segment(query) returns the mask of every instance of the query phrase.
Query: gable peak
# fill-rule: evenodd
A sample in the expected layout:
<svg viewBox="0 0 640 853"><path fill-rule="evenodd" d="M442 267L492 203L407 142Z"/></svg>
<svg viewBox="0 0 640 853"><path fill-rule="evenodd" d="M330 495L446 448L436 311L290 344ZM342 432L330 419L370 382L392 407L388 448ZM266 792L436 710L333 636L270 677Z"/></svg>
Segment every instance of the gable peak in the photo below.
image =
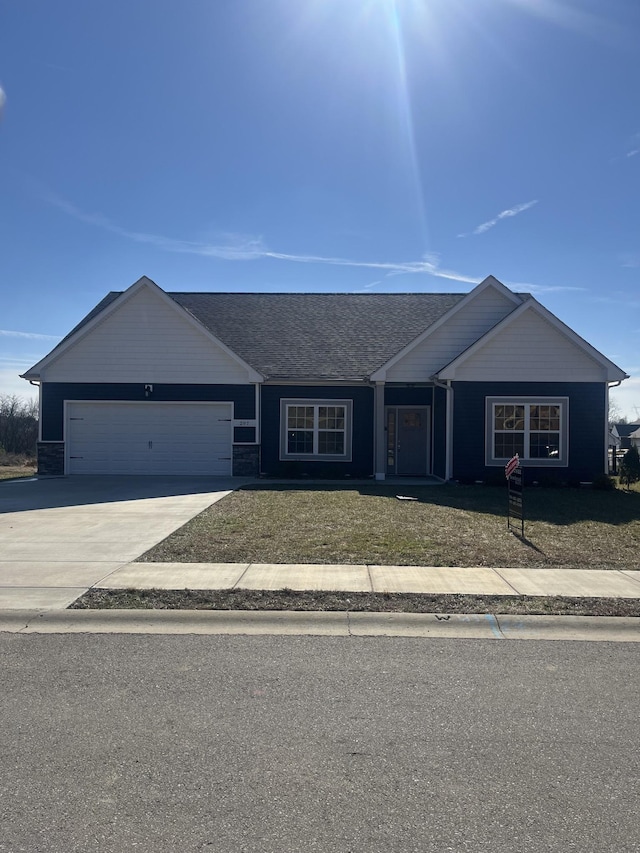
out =
<svg viewBox="0 0 640 853"><path fill-rule="evenodd" d="M158 290L162 290L155 282L146 275L143 275L131 285L129 289L136 287L140 287L145 286L157 289Z"/></svg>
<svg viewBox="0 0 640 853"><path fill-rule="evenodd" d="M491 288L497 291L506 297L512 302L518 306L522 301L521 297L505 285L494 276L490 274L477 285L474 289L470 291L469 296L482 292L487 289Z"/></svg>

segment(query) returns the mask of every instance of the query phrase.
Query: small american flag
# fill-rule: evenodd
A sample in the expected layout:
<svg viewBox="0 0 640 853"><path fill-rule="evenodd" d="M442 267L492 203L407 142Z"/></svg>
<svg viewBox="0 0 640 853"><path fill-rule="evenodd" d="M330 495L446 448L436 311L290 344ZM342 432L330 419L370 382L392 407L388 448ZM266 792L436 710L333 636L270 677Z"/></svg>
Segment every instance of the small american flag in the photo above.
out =
<svg viewBox="0 0 640 853"><path fill-rule="evenodd" d="M505 467L505 475L508 480L511 475L519 466L519 455L517 454L512 457Z"/></svg>

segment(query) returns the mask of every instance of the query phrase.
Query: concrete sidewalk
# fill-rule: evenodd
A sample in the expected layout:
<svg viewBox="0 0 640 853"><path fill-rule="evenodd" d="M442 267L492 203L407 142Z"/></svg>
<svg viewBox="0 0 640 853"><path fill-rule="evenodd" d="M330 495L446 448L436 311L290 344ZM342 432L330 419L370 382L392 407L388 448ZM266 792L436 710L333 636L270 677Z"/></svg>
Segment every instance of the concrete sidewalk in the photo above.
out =
<svg viewBox="0 0 640 853"><path fill-rule="evenodd" d="M31 572L28 586L21 583L21 566L17 563L12 573L5 572L0 591L0 610L50 610L63 609L90 588L123 589L228 589L275 590L284 589L317 591L422 593L426 594L515 595L583 597L640 598L640 570L529 569L515 568L297 564L293 565L234 563L128 563L118 566L103 564L97 573L92 565L93 578L83 585L76 583L80 576L77 564L57 565L55 573L45 573L38 584Z"/></svg>
<svg viewBox="0 0 640 853"><path fill-rule="evenodd" d="M138 563L134 562L113 571L94 586L111 589L128 588L192 589L317 590L356 592L387 592L441 594L504 595L640 598L640 570L527 569L514 568L299 564L201 563Z"/></svg>

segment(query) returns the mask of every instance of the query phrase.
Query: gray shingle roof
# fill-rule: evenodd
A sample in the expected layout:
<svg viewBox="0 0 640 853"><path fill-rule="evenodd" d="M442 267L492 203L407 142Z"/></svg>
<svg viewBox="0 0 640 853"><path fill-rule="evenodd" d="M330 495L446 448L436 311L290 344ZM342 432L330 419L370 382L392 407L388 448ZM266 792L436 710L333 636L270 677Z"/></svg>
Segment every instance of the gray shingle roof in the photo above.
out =
<svg viewBox="0 0 640 853"><path fill-rule="evenodd" d="M629 424L627 423L616 423L615 426L619 436L622 438L630 437L636 430L640 429L640 424L636 423Z"/></svg>
<svg viewBox="0 0 640 853"><path fill-rule="evenodd" d="M465 294L338 294L262 293L170 293L171 298L184 307L218 338L263 375L273 379L363 379L383 364L462 299Z"/></svg>
<svg viewBox="0 0 640 853"><path fill-rule="evenodd" d="M178 292L167 294L245 361L264 376L271 379L365 379L464 298L466 294L338 294L296 293L223 293ZM75 328L67 338L84 325L121 294L112 291Z"/></svg>

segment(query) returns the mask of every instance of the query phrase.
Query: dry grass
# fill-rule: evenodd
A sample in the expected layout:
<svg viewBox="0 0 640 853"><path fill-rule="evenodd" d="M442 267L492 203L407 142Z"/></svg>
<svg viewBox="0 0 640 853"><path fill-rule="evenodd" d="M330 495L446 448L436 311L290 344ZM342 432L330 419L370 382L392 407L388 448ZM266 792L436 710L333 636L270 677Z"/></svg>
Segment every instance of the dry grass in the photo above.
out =
<svg viewBox="0 0 640 853"><path fill-rule="evenodd" d="M640 491L601 492L589 489L528 489L525 495L525 541L516 537L506 528L506 488L476 486L402 487L404 493L418 498L414 501L397 501L398 487L297 487L262 484L240 489L204 512L143 556L143 561L315 563L457 566L564 567L603 569L637 568L640 551Z"/></svg>
<svg viewBox="0 0 640 853"><path fill-rule="evenodd" d="M640 616L640 599L539 597L523 596L440 595L388 593L301 591L286 590L272 591L246 590L179 590L91 589L73 603L69 609L135 609L230 610L396 612L452 614L486 613L520 615Z"/></svg>
<svg viewBox="0 0 640 853"><path fill-rule="evenodd" d="M35 458L24 455L9 454L0 449L0 480L15 479L33 476L37 469Z"/></svg>
<svg viewBox="0 0 640 853"><path fill-rule="evenodd" d="M36 465L21 465L17 466L11 465L0 465L0 480L16 479L34 476L36 470Z"/></svg>

